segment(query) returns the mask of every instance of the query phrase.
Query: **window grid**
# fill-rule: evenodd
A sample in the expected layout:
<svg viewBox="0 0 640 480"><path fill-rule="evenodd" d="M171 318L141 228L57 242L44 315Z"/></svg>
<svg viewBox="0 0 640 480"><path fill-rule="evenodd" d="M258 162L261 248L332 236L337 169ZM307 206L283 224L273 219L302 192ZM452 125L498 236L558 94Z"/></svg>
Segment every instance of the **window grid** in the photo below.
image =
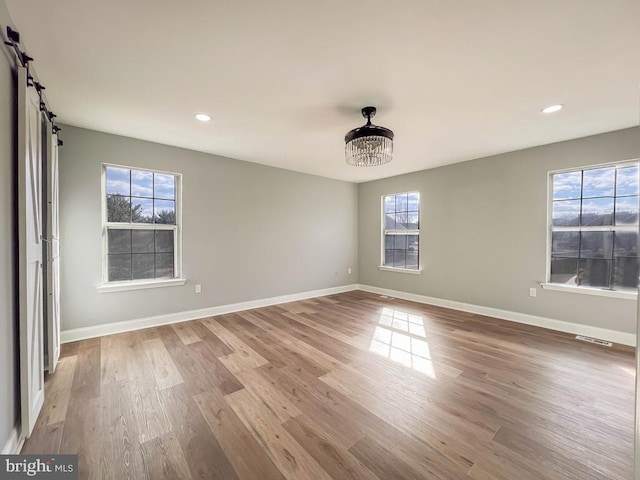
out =
<svg viewBox="0 0 640 480"><path fill-rule="evenodd" d="M551 203L552 207L551 223L550 279L551 283L563 275L557 272L567 269L557 262L564 262L565 266L575 265L574 277L563 283L574 283L578 286L585 285L613 290L623 288L637 288L638 263L637 258L638 203L638 181L637 176L638 162L616 166L612 165L584 169L571 172L559 172L551 175L552 191ZM612 194L587 194L586 173L612 169ZM580 172L580 195L556 199L555 180L556 175L570 174ZM556 225L555 205L579 201L579 214L577 218L577 225ZM610 218L603 214L601 225L597 213L585 213L585 200L601 200L612 199ZM571 255L571 251L556 251L556 239L560 244L558 233L576 236L570 242L577 242L577 251L575 256ZM635 181L630 192L623 193L618 191L620 170L635 171ZM635 209L625 212L618 212L618 207L623 199L635 199ZM597 237L600 233L602 244L601 251L587 249L589 235L594 245L593 237ZM627 213L627 219L619 218L619 214Z"/></svg>
<svg viewBox="0 0 640 480"><path fill-rule="evenodd" d="M382 222L383 226L382 233L382 265L388 267L411 270L419 270L419 240L420 218L419 191L398 194L386 195L382 197Z"/></svg>
<svg viewBox="0 0 640 480"><path fill-rule="evenodd" d="M121 283L178 278L180 274L179 254L180 250L180 230L179 200L180 174L170 173L105 164L103 168L103 211L104 239L103 274L105 283ZM110 240L113 232L128 232L128 246L127 251L113 250ZM147 216L133 217L137 199L150 201L151 209ZM109 178L110 173L116 172L127 177L127 181L119 183L120 187L113 188L116 182ZM136 246L134 238L139 235L138 241L144 241L143 232L152 232L151 238L147 238L148 245ZM167 202L168 208L160 210L157 202ZM138 176L142 179L138 185L134 184L134 176ZM164 193L162 182L157 178L164 178ZM170 235L161 237L163 231ZM118 205L120 212L114 214ZM116 260L122 261L116 265ZM165 245L159 246L162 241Z"/></svg>

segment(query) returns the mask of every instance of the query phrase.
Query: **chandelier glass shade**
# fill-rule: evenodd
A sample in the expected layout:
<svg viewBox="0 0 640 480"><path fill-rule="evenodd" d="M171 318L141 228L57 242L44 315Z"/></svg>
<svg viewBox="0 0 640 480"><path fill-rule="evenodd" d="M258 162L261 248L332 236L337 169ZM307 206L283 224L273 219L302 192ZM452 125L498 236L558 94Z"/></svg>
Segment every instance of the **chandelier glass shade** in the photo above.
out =
<svg viewBox="0 0 640 480"><path fill-rule="evenodd" d="M347 133L345 137L345 155L347 164L361 167L382 165L391 161L393 152L393 141L394 135L392 131L384 127L378 126L371 124L371 117L375 116L376 112L376 108L371 106L362 108L362 113L363 117L367 118L367 124L361 127L352 130Z"/></svg>

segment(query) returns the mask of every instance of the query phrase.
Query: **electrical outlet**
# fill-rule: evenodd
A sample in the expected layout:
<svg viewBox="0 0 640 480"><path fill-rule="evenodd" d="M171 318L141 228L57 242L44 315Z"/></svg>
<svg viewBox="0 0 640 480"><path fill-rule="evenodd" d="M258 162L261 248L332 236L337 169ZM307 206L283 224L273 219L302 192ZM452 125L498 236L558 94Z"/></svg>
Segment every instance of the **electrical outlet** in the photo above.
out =
<svg viewBox="0 0 640 480"><path fill-rule="evenodd" d="M529 292L530 297L536 297L537 295L537 289L535 288L531 288L530 287Z"/></svg>
<svg viewBox="0 0 640 480"><path fill-rule="evenodd" d="M195 287L195 293L198 294L202 292L202 286L200 284L196 284Z"/></svg>
<svg viewBox="0 0 640 480"><path fill-rule="evenodd" d="M350 266L348 269L348 274L352 274L352 269Z"/></svg>

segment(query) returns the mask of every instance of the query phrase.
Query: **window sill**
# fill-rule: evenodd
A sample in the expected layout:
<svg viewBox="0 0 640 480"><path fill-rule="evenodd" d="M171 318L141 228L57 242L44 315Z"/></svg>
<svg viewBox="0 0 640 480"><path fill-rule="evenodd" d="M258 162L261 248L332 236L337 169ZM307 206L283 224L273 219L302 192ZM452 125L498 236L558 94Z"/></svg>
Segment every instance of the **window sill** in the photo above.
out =
<svg viewBox="0 0 640 480"><path fill-rule="evenodd" d="M607 297L612 298L616 298L632 300L637 300L638 297L637 292L628 291L610 290L593 287L580 287L571 285L556 283L540 283L541 287L546 290L559 291L582 294Z"/></svg>
<svg viewBox="0 0 640 480"><path fill-rule="evenodd" d="M401 268L382 266L378 266L378 269L383 271L387 271L399 273L404 273L416 275L420 275L422 270L420 269L417 270Z"/></svg>
<svg viewBox="0 0 640 480"><path fill-rule="evenodd" d="M187 279L181 278L174 279L146 281L123 282L117 283L119 282L104 284L97 287L98 293L108 293L121 291L125 291L145 289L178 286L186 285Z"/></svg>

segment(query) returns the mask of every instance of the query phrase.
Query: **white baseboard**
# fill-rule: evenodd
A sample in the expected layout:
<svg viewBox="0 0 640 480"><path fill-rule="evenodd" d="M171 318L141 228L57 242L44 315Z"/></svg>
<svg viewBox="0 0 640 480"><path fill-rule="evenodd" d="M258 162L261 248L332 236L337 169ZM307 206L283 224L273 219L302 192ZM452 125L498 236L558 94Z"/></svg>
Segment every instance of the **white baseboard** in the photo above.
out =
<svg viewBox="0 0 640 480"><path fill-rule="evenodd" d="M636 335L623 332L505 310L398 291L366 285L351 284L343 286L299 293L201 309L144 318L61 331L61 344L69 342L141 329L202 318L307 299L356 290L360 290L417 302L496 318L573 334L598 338L620 344L632 346L636 345Z"/></svg>
<svg viewBox="0 0 640 480"><path fill-rule="evenodd" d="M521 313L489 307L481 306L398 291L366 285L359 285L360 290L416 302L487 316L510 321L578 335L583 335L601 339L624 345L636 346L636 334L596 327Z"/></svg>
<svg viewBox="0 0 640 480"><path fill-rule="evenodd" d="M24 438L20 438L19 430L20 430L17 424L12 430L9 438L4 446L2 450L2 455L12 455L19 454L21 450L24 443Z"/></svg>
<svg viewBox="0 0 640 480"><path fill-rule="evenodd" d="M348 285L298 293L238 303L218 306L195 310L180 312L137 319L93 326L61 331L61 343L66 343L91 338L136 330L197 319L207 317L280 304L351 291L359 289L357 284Z"/></svg>

